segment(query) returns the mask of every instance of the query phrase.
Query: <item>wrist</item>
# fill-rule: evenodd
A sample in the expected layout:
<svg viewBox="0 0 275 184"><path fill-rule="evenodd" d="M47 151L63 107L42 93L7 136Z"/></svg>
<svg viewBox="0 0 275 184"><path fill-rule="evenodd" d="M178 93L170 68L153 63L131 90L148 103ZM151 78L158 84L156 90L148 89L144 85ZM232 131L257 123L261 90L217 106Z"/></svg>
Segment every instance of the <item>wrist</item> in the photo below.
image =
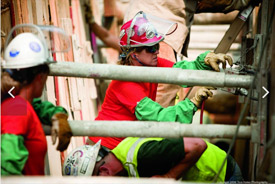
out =
<svg viewBox="0 0 275 184"><path fill-rule="evenodd" d="M60 112L55 114L54 114L51 119L53 120L51 121L55 121L61 119L66 119L67 120L68 119L68 115L66 113Z"/></svg>
<svg viewBox="0 0 275 184"><path fill-rule="evenodd" d="M189 100L198 108L200 108L200 102L198 102L195 98L195 97Z"/></svg>

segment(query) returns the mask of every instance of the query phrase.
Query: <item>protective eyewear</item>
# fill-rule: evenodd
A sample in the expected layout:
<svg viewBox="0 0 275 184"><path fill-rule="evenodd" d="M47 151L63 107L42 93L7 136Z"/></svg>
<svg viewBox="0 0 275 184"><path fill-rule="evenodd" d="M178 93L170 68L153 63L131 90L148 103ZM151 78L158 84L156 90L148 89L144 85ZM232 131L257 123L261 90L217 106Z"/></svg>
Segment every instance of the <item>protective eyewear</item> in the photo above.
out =
<svg viewBox="0 0 275 184"><path fill-rule="evenodd" d="M109 150L106 150L108 149L102 146L99 151L98 154L96 161L97 162L101 161L109 152Z"/></svg>
<svg viewBox="0 0 275 184"><path fill-rule="evenodd" d="M153 46L146 46L145 49L148 53L155 53L158 49L159 51L159 46L160 48L159 44L157 44Z"/></svg>

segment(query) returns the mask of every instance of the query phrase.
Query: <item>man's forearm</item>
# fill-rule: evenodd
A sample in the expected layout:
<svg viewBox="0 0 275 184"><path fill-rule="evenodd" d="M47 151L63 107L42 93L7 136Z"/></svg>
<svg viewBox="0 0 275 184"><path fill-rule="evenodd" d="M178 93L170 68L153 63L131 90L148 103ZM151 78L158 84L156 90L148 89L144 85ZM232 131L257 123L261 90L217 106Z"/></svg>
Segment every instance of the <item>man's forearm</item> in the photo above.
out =
<svg viewBox="0 0 275 184"><path fill-rule="evenodd" d="M119 44L119 38L109 32L108 30L101 26L96 23L92 23L91 25L90 23L90 28L100 40L102 40L105 45L106 43L106 45L119 51L120 53L121 51Z"/></svg>

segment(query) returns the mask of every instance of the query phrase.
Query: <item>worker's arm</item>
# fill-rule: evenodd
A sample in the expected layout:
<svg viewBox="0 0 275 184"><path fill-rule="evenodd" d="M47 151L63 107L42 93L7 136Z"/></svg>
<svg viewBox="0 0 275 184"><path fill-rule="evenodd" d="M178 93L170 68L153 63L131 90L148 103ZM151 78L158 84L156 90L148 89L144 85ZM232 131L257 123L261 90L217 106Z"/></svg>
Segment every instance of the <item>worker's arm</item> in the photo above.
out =
<svg viewBox="0 0 275 184"><path fill-rule="evenodd" d="M51 103L52 102L47 101L43 101L39 98L35 98L32 103L32 105L42 124L48 125L52 125L52 118L55 114L62 113L67 114L67 110L64 108L60 106L56 106Z"/></svg>
<svg viewBox="0 0 275 184"><path fill-rule="evenodd" d="M194 114L197 110L197 108L187 97L185 100L178 103L174 106L170 106L166 108L162 107L161 105L147 97L145 97L138 103L135 110L135 114L138 120L145 121L173 122L188 123L186 124L192 123L192 119Z"/></svg>
<svg viewBox="0 0 275 184"><path fill-rule="evenodd" d="M210 51L207 51L201 54L193 61L189 61L185 60L177 62L173 65L173 68L187 69L194 70L211 70L211 67L209 65L205 64L205 59L208 53L210 53Z"/></svg>
<svg viewBox="0 0 275 184"><path fill-rule="evenodd" d="M184 123L189 124L187 123L192 123L192 119L194 114L201 105L202 101L208 99L208 97L213 97L213 93L209 90L214 89L209 87L208 88L202 87L196 92L195 97L194 97L190 100L187 98L173 106L170 106L166 108L162 107L161 105L147 97L143 98L137 105L135 109L135 114L138 120L150 121L169 122L177 122Z"/></svg>
<svg viewBox="0 0 275 184"><path fill-rule="evenodd" d="M185 61L187 60L176 62L173 66L173 68L177 68L193 70L213 70L219 72L219 70L220 72L219 65L221 62L224 69L225 69L227 63L231 66L233 65L233 61L231 57L228 55L220 53L216 53L208 51L206 51L198 56L195 61Z"/></svg>
<svg viewBox="0 0 275 184"><path fill-rule="evenodd" d="M152 177L158 177L173 178L178 179L182 177L187 170L194 166L201 156L206 149L207 147L206 143L201 139L199 138L182 138L184 139L184 143L185 157L175 166L169 170L166 174L162 175L156 175Z"/></svg>
<svg viewBox="0 0 275 184"><path fill-rule="evenodd" d="M116 36L112 34L106 29L103 27L99 25L95 22L89 24L90 30L92 30L97 37L101 40L102 40L105 45L114 49L119 50L117 51L122 52L120 47L119 44L119 38Z"/></svg>
<svg viewBox="0 0 275 184"><path fill-rule="evenodd" d="M214 13L218 12L227 13L236 10L242 10L248 6L250 4L254 5L254 6L259 4L262 1L258 0L219 0L221 1L213 0L201 0L197 2L199 3L198 4L196 9L196 13L208 12L212 12Z"/></svg>
<svg viewBox="0 0 275 184"><path fill-rule="evenodd" d="M198 56L195 61L185 61L187 60L176 62L173 66L173 68L189 69L194 70L213 70L218 72L220 71L219 66L220 63L222 63L222 66L225 70L227 62L231 67L233 65L233 61L231 57L228 55L220 53L216 53L208 51L206 51Z"/></svg>
<svg viewBox="0 0 275 184"><path fill-rule="evenodd" d="M113 48L119 51L120 52L122 52L120 47L119 44L119 38L111 33L105 28L96 23L94 18L92 9L89 3L85 3L84 7L85 9L85 17L86 21L89 26L90 30L101 40L102 40L105 45L109 47Z"/></svg>
<svg viewBox="0 0 275 184"><path fill-rule="evenodd" d="M223 70L224 68L225 70L227 62L230 66L233 66L233 62L232 58L228 55L219 53L218 54L208 51L206 51L198 56L195 61L187 61L185 60L177 62L173 65L173 68L187 69L194 70L213 70L218 72L220 71L219 64L222 63ZM189 87L185 85L184 85L180 85L183 87Z"/></svg>
<svg viewBox="0 0 275 184"><path fill-rule="evenodd" d="M5 133L1 135L1 174L2 176L9 175L21 175L29 154L24 144L24 139L22 135L18 135Z"/></svg>
<svg viewBox="0 0 275 184"><path fill-rule="evenodd" d="M70 139L72 135L72 132L68 122L68 115L66 109L60 106L56 106L51 103L47 101L41 101L41 99L37 98L33 100L32 105L39 118L42 123L43 124L47 125L51 125L51 135L53 143L54 145L58 137L59 139L57 149L57 150L62 151L66 150L70 142Z"/></svg>

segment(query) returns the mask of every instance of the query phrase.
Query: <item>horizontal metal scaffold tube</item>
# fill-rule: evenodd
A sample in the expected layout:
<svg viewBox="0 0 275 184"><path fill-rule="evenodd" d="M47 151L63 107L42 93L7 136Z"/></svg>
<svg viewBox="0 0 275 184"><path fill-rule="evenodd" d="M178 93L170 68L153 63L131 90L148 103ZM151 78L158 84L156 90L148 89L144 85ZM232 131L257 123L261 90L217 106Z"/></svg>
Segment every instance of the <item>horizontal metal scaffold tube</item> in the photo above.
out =
<svg viewBox="0 0 275 184"><path fill-rule="evenodd" d="M225 87L239 87L248 88L252 80L252 76L225 74L224 72L220 72L197 70L185 70L177 68L151 67L126 66L106 64L89 64L85 63L65 62L58 62L50 64L50 75L57 76L77 77L88 78L112 79L116 80L131 81L139 81L157 83L164 83L193 86L202 86Z"/></svg>
<svg viewBox="0 0 275 184"><path fill-rule="evenodd" d="M96 176L98 177L84 176L73 177L67 176L68 177L56 176L31 176L33 177L27 176L14 176L12 177L2 177L1 179L1 183L4 184L58 184L62 184L60 183L69 184L101 184L154 184L190 184L196 184L199 182L191 182L177 181L173 179L165 178L140 178L118 177L104 177Z"/></svg>
<svg viewBox="0 0 275 184"><path fill-rule="evenodd" d="M158 137L171 138L190 137L213 138L232 138L235 133L236 129L236 125L222 125L214 124L200 125L190 124L182 124L174 122L162 122L140 121L69 121L72 130L73 136L84 136L123 137ZM244 139L251 139L251 126L240 126L237 138Z"/></svg>

